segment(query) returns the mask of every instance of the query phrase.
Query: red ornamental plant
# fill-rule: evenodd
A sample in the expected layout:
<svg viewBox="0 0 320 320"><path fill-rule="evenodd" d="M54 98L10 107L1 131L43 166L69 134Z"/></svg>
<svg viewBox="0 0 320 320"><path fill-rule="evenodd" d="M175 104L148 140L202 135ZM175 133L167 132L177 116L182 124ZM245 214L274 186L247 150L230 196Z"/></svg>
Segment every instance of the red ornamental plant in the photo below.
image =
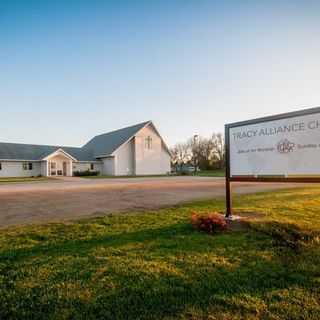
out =
<svg viewBox="0 0 320 320"><path fill-rule="evenodd" d="M224 217L219 214L214 212L212 213L203 214L201 215L195 212L193 212L191 218L191 222L194 228L198 230L204 231L210 234L220 231L223 231L227 229L227 224L224 218Z"/></svg>

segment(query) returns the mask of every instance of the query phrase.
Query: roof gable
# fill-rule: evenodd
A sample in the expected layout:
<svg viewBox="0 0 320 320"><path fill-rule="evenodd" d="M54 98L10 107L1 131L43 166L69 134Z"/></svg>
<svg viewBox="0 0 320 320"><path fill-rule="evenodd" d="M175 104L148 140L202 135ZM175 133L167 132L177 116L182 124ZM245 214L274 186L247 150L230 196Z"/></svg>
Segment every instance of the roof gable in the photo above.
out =
<svg viewBox="0 0 320 320"><path fill-rule="evenodd" d="M170 156L172 156L171 153L170 149L169 148L165 142L163 138L155 126L152 121L150 121L149 126L151 126L154 131L159 137L161 140L163 148L167 151Z"/></svg>
<svg viewBox="0 0 320 320"><path fill-rule="evenodd" d="M110 155L123 144L126 142L140 130L147 125L151 121L147 121L139 124L121 129L107 133L96 136L83 146L83 149L92 151L95 158L106 156Z"/></svg>
<svg viewBox="0 0 320 320"><path fill-rule="evenodd" d="M66 157L70 159L71 160L75 161L78 160L74 158L71 154L67 153L64 149L60 148L59 149L50 154L41 160L48 160L53 157L58 156L62 154Z"/></svg>

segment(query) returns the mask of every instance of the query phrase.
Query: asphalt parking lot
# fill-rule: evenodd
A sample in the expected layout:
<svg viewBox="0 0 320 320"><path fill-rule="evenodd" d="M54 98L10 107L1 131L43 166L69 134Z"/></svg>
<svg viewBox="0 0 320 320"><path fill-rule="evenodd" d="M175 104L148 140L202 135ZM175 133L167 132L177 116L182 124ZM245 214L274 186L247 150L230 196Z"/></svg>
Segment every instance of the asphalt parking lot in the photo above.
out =
<svg viewBox="0 0 320 320"><path fill-rule="evenodd" d="M110 213L114 213L161 208L195 200L212 198L224 195L224 179L207 177L159 177L155 178L130 178L108 179L94 179L72 178L42 182L11 184L0 184L0 228L22 224L49 222L104 215ZM234 193L250 193L289 187L289 184L270 183L264 184L248 183L234 184Z"/></svg>

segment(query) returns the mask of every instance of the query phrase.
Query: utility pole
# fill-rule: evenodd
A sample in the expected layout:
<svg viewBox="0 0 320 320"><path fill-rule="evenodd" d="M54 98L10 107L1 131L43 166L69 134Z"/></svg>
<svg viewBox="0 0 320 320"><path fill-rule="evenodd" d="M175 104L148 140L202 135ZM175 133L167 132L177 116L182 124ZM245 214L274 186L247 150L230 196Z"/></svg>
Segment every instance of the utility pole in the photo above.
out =
<svg viewBox="0 0 320 320"><path fill-rule="evenodd" d="M198 134L195 134L193 138L194 140L193 144L193 148L194 164L194 174L196 174L197 170L197 161L198 163L197 159L198 161L197 157L199 157L195 155L197 154L196 145L197 139L199 138Z"/></svg>

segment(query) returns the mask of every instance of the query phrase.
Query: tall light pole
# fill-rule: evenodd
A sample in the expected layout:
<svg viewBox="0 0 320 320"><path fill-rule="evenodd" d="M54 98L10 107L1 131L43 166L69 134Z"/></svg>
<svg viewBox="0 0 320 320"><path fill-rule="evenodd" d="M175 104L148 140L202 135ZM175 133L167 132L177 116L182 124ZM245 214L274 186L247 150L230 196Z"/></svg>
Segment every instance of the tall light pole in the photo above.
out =
<svg viewBox="0 0 320 320"><path fill-rule="evenodd" d="M198 161L197 162L198 154L196 157L197 152L196 147L197 144L196 143L199 137L198 133L197 135L196 133L193 138L194 139L193 148L194 164L194 172L196 175L197 169L197 163Z"/></svg>

